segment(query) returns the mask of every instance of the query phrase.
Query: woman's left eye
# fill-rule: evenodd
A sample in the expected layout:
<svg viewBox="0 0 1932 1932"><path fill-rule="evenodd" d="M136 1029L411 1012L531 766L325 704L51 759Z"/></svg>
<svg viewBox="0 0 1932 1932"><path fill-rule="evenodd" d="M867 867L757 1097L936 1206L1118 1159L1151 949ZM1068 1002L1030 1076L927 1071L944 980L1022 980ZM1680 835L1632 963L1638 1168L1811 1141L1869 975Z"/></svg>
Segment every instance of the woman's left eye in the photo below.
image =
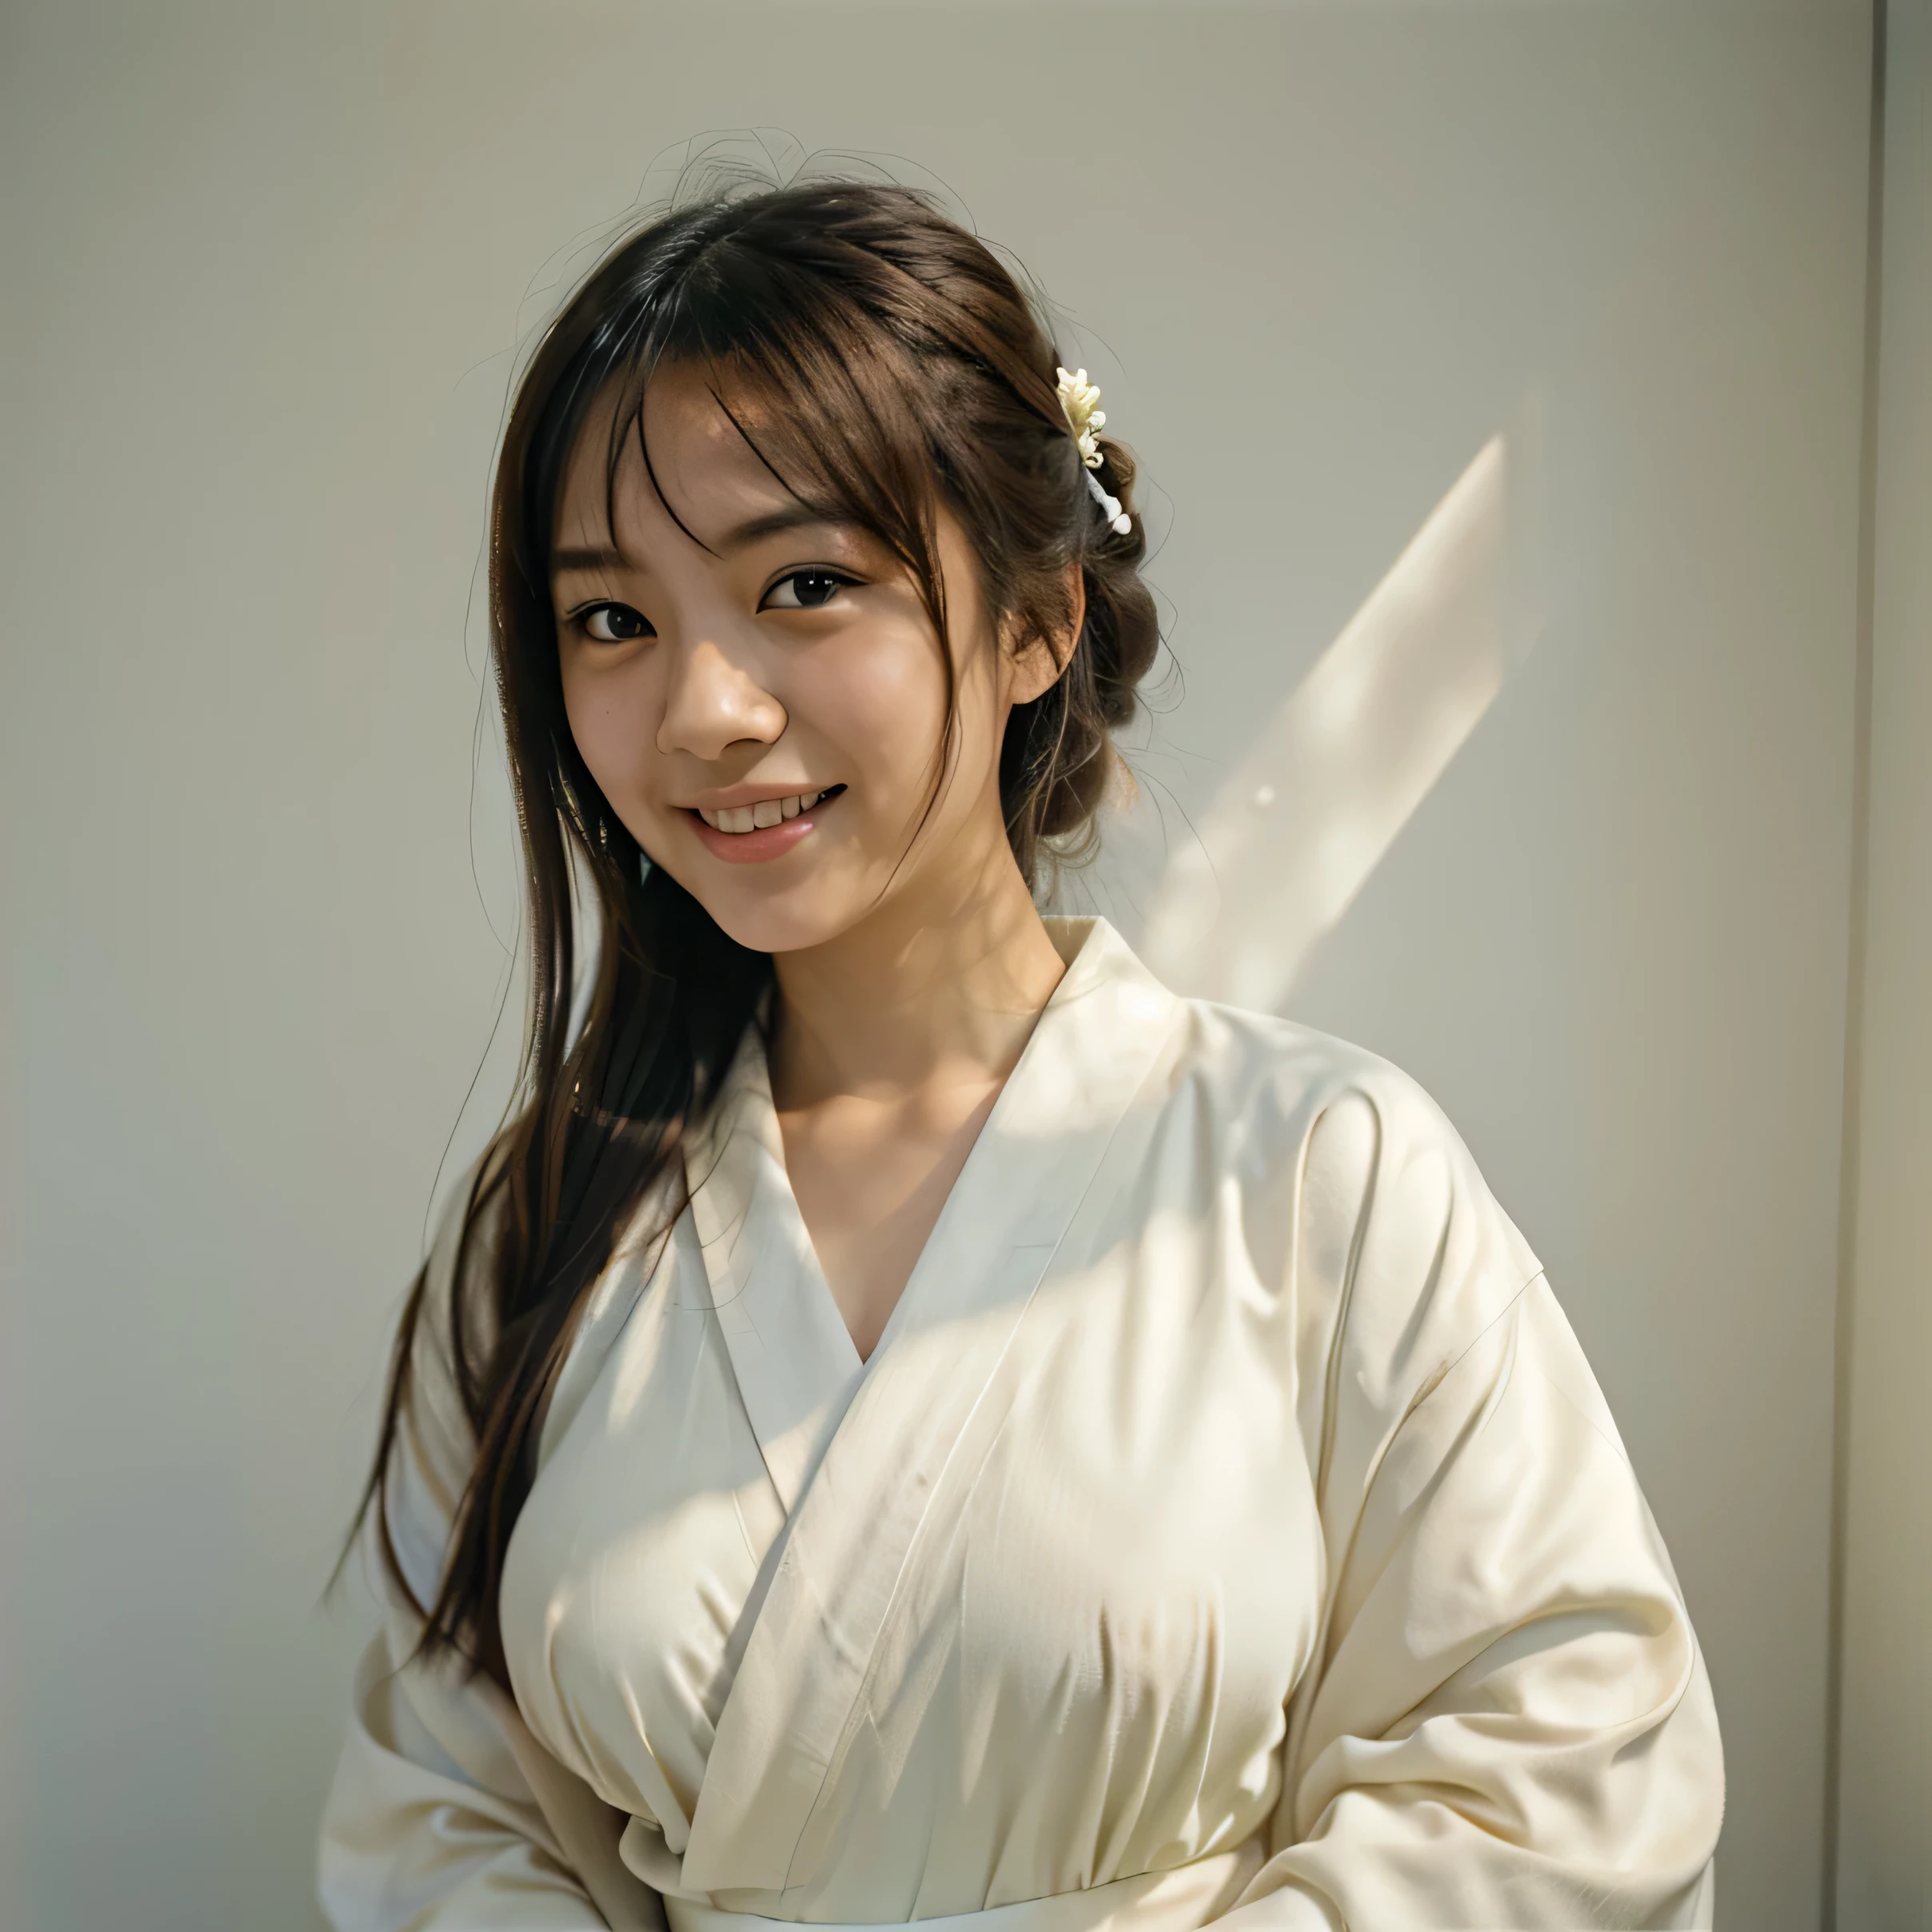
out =
<svg viewBox="0 0 1932 1932"><path fill-rule="evenodd" d="M792 572L772 585L762 601L760 609L817 609L827 605L840 589L847 587L852 580L824 569L810 569Z"/></svg>

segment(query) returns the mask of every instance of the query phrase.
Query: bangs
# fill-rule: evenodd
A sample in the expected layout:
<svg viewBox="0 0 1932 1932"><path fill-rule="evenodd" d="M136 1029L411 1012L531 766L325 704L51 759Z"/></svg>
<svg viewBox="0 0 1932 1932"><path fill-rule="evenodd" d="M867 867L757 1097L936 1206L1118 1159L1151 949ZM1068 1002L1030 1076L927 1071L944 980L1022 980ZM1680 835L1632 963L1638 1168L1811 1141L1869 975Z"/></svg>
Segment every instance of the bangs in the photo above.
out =
<svg viewBox="0 0 1932 1932"><path fill-rule="evenodd" d="M613 524L616 474L634 431L652 487L669 515L697 541L658 485L643 425L646 396L656 373L671 366L701 371L716 402L776 481L813 514L867 530L907 568L941 639L948 634L936 545L936 513L942 498L959 493L944 447L951 358L909 352L899 329L836 280L719 238L673 275L641 277L630 299L582 345L576 366L553 392L550 419L533 441L533 508L551 502L570 453L609 398L605 517ZM533 554L548 556L551 533L531 529Z"/></svg>

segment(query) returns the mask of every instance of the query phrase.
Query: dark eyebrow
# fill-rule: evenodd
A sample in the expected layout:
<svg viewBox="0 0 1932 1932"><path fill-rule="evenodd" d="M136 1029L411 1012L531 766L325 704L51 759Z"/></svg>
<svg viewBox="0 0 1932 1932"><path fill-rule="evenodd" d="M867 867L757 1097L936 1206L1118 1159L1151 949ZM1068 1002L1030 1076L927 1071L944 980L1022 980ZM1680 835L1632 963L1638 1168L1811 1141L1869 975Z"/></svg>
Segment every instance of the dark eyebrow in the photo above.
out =
<svg viewBox="0 0 1932 1932"><path fill-rule="evenodd" d="M858 528L852 520L828 514L808 505L796 503L747 520L731 529L720 540L720 550L740 549L771 536L796 529L812 526L838 529Z"/></svg>
<svg viewBox="0 0 1932 1932"><path fill-rule="evenodd" d="M553 575L573 572L585 573L627 567L629 561L620 552L610 547L590 547L558 549L552 553L551 565Z"/></svg>
<svg viewBox="0 0 1932 1932"><path fill-rule="evenodd" d="M836 529L859 529L852 520L828 515L804 504L793 504L752 517L733 527L720 539L716 554L744 548L768 537L792 529L812 526ZM553 575L638 568L633 560L610 545L556 549L550 558Z"/></svg>

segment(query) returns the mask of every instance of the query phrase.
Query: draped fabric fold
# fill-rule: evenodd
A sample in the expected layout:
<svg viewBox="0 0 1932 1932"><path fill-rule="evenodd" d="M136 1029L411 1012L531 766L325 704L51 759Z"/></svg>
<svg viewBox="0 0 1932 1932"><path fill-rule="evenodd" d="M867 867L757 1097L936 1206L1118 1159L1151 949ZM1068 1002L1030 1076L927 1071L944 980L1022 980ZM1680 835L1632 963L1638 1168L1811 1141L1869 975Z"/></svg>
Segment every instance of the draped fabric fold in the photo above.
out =
<svg viewBox="0 0 1932 1932"><path fill-rule="evenodd" d="M1173 998L1101 921L1053 922L1068 969L988 1121L872 1359L858 1361L798 1215L755 1035L687 1157L693 1199L665 1243L627 1242L596 1292L545 1425L537 1478L511 1544L501 1607L515 1701L410 1662L402 1612L364 1677L323 1840L324 1900L339 1927L604 1925L718 1932L764 1920L844 1926L973 1917L976 1932L1187 1932L1210 1921L1288 1932L1317 1928L1708 1926L1722 1770L1708 1685L1677 1583L1602 1397L1539 1264L1427 1097L1384 1063L1293 1025ZM468 1450L431 1349L394 1505L411 1528L407 1561L433 1582Z"/></svg>

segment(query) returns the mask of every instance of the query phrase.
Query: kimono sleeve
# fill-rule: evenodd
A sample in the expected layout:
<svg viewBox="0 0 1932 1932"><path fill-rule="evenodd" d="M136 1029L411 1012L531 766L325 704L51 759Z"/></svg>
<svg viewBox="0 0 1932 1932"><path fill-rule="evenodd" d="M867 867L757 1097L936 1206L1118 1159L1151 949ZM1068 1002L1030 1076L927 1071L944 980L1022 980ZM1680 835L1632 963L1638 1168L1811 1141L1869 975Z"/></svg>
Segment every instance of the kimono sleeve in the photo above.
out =
<svg viewBox="0 0 1932 1932"><path fill-rule="evenodd" d="M1290 1706L1283 1786L1267 1861L1231 1917L1259 1929L1507 1928L1709 1927L1713 1908L1712 1855L1723 1810L1721 1748L1708 1680L1677 1580L1602 1395L1535 1257L1489 1195L1466 1151L1427 1099L1391 1071L1341 1096L1311 1131L1303 1166L1299 1255L1304 1435L1316 1472L1327 1571L1323 1640Z"/></svg>
<svg viewBox="0 0 1932 1932"><path fill-rule="evenodd" d="M574 1870L537 1794L545 1765L510 1699L489 1679L469 1679L453 1661L413 1657L421 1620L370 1550L364 1561L381 1603L383 1620L355 1675L347 1734L321 1822L317 1888L326 1920L339 1932L483 1932L514 1926L520 1932L575 1932L608 1925ZM470 1435L448 1363L445 1322L455 1227L445 1226L432 1257L429 1295L417 1337L410 1399L401 1421L388 1495L392 1535L403 1570L420 1601L434 1596L453 1515L469 1471Z"/></svg>

